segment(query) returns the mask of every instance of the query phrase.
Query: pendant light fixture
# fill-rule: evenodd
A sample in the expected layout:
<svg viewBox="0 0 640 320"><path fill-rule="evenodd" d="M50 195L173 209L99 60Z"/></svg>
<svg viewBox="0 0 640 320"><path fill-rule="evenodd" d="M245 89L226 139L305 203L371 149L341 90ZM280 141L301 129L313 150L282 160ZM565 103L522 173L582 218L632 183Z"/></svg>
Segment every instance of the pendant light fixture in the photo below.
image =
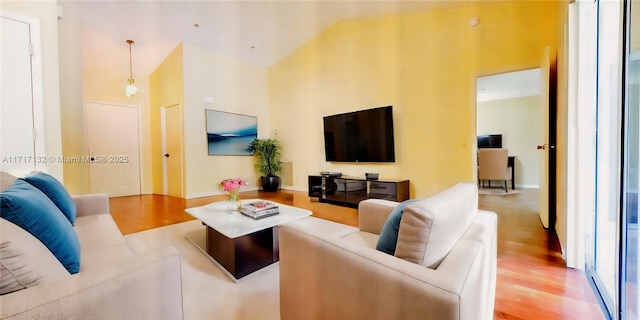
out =
<svg viewBox="0 0 640 320"><path fill-rule="evenodd" d="M129 50L130 70L130 76L128 80L128 84L129 83L126 87L125 93L127 97L133 97L137 93L138 89L134 84L134 80L132 74L132 64L131 47L135 42L132 40L126 40L126 42L129 46Z"/></svg>

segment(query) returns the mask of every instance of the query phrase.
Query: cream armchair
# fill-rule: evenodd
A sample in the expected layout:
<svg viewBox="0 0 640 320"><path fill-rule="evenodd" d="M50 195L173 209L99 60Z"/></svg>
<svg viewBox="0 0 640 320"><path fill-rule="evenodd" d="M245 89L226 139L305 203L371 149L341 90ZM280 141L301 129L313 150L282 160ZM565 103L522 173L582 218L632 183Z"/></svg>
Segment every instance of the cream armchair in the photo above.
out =
<svg viewBox="0 0 640 320"><path fill-rule="evenodd" d="M478 179L479 183L485 180L489 180L489 187L491 179L492 180L504 181L505 192L508 191L508 181L513 179L511 170L508 166L508 149L500 148L495 149L491 148L478 149Z"/></svg>
<svg viewBox="0 0 640 320"><path fill-rule="evenodd" d="M395 256L374 249L388 216L399 203L374 199L362 201L359 206L359 228L344 225L312 217L301 219L282 225L279 229L280 251L280 312L283 319L493 319L497 262L496 213L477 210L477 187L472 183L461 183L429 198L407 205L401 220L420 217L439 221L430 225L425 233L404 232L402 220ZM426 250L419 252L419 260L425 261L427 256L444 255L430 267L398 257L401 242L408 235L414 238L428 238ZM419 211L425 214L413 214Z"/></svg>

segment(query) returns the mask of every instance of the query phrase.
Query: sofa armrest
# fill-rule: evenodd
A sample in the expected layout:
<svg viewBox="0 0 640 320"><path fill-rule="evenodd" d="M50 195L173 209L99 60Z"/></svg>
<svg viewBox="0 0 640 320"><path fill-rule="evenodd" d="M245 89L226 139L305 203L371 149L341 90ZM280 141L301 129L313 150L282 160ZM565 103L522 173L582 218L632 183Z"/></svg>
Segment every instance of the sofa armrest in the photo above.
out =
<svg viewBox="0 0 640 320"><path fill-rule="evenodd" d="M115 261L90 271L78 273L67 278L43 284L6 295L0 296L0 318L47 318L66 319L70 318L87 319L109 318L118 319L183 319L181 267L180 254L173 248L167 247L159 250L133 256L121 261Z"/></svg>
<svg viewBox="0 0 640 320"><path fill-rule="evenodd" d="M78 195L72 196L77 208L77 216L84 216L88 215L110 213L109 208L109 198L107 194L90 194L88 195Z"/></svg>
<svg viewBox="0 0 640 320"><path fill-rule="evenodd" d="M362 231L377 234L379 235L391 211L400 203L392 201L377 199L368 199L360 202L358 207L359 225L359 229Z"/></svg>
<svg viewBox="0 0 640 320"><path fill-rule="evenodd" d="M464 264L444 272L427 268L392 256L382 252L337 239L320 238L287 226L280 228L280 319L458 319L460 314L459 299L459 290L455 285L469 276L463 272L473 260L466 257L458 261Z"/></svg>

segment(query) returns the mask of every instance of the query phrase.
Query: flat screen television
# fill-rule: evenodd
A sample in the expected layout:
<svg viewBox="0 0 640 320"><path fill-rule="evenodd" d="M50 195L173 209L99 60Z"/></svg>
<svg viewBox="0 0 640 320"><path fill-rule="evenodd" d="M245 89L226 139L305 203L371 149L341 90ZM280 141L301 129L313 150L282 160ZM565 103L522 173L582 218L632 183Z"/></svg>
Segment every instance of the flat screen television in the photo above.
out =
<svg viewBox="0 0 640 320"><path fill-rule="evenodd" d="M479 149L482 148L502 148L502 134L490 134L486 135L481 135L477 136L477 146Z"/></svg>
<svg viewBox="0 0 640 320"><path fill-rule="evenodd" d="M326 161L343 162L395 162L394 137L392 106L388 106L328 116L323 117Z"/></svg>

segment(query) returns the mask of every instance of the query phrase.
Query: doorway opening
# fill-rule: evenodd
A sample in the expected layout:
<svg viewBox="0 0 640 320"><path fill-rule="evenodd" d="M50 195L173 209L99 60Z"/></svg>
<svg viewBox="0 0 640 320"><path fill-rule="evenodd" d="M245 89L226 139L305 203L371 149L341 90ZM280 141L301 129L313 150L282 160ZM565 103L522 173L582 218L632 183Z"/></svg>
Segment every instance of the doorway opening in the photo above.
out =
<svg viewBox="0 0 640 320"><path fill-rule="evenodd" d="M549 178L554 176L555 165L551 154L555 144L555 112L550 112L550 101L554 101L553 90L549 84L550 80L548 58L548 50L545 50L540 68L530 69L478 77L476 81L476 133L478 137L478 147L503 148L508 150L510 170L512 174L509 186L515 187L513 191L487 189L484 183L480 184L479 194L511 195L529 189L538 189L538 210L543 228L555 231L555 199L548 196L554 193L555 183ZM499 145L495 143L487 145L482 141L485 136L499 141Z"/></svg>

